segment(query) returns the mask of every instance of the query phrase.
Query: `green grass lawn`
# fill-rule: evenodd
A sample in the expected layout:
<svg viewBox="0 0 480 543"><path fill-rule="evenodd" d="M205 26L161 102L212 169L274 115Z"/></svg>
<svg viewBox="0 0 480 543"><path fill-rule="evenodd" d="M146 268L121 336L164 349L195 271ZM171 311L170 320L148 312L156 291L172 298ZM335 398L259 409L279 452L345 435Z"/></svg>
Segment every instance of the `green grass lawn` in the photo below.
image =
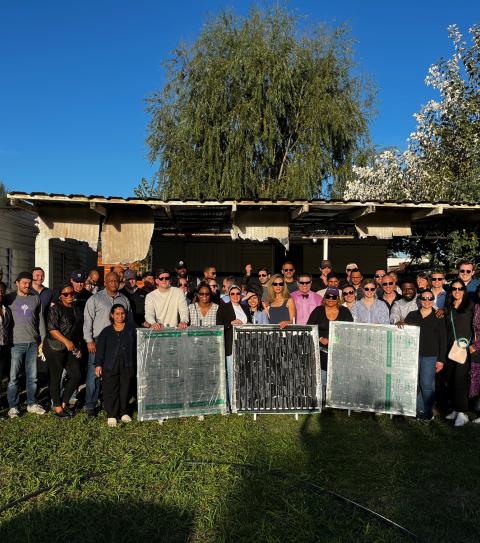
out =
<svg viewBox="0 0 480 543"><path fill-rule="evenodd" d="M479 542L480 538L480 426L474 425L456 429L444 421L425 426L411 419L382 417L329 410L320 415L301 416L299 422L290 416L259 416L256 423L251 416L210 416L202 422L195 419L168 420L165 424L133 422L110 430L103 415L91 420L81 413L69 421L31 415L0 422L0 506L40 488L71 480L0 514L0 542L179 541L269 541L383 542L410 541L408 537L365 513L302 484L305 479L357 501L411 530L423 541ZM194 465L186 462L193 459L256 464L261 470L249 470L227 465ZM89 473L99 474L83 481L82 477ZM278 476L277 469L290 475L286 477Z"/></svg>

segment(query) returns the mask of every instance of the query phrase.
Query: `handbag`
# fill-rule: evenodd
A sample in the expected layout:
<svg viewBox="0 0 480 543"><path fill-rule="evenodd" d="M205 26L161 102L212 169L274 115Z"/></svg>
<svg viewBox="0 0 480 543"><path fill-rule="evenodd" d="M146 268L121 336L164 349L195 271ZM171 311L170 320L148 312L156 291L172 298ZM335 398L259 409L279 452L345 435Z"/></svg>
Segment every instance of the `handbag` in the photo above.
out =
<svg viewBox="0 0 480 543"><path fill-rule="evenodd" d="M448 354L448 358L458 363L463 364L467 361L467 349L470 343L471 338L467 340L466 338L457 338L456 331L453 319L453 315L451 311L450 316L455 339L450 350Z"/></svg>

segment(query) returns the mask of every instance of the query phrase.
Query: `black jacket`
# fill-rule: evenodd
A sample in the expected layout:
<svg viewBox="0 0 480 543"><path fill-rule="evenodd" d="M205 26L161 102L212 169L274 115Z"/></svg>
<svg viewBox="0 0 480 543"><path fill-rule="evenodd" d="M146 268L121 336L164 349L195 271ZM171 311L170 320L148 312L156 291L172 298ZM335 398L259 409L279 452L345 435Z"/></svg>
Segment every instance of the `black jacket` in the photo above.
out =
<svg viewBox="0 0 480 543"><path fill-rule="evenodd" d="M220 304L216 316L216 325L224 325L224 333L225 355L228 356L232 354L233 336L233 327L231 322L237 319L233 306L231 302ZM251 323L251 317L248 310L242 305L240 305L247 318L247 322Z"/></svg>
<svg viewBox="0 0 480 543"><path fill-rule="evenodd" d="M115 331L113 325L106 327L99 335L96 343L95 366L101 366L107 369L113 369L119 356L124 360L125 367L135 367L136 363L136 328L131 324L127 323L123 331L119 333Z"/></svg>

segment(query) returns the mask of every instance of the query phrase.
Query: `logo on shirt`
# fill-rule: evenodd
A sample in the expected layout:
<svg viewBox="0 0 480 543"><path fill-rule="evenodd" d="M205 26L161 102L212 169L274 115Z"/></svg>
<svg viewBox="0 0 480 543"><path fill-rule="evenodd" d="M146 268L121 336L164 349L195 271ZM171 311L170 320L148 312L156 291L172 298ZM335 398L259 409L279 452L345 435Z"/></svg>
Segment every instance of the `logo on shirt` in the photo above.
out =
<svg viewBox="0 0 480 543"><path fill-rule="evenodd" d="M24 315L26 315L26 313L29 308L30 307L26 304L23 304L21 307L21 308L23 311Z"/></svg>

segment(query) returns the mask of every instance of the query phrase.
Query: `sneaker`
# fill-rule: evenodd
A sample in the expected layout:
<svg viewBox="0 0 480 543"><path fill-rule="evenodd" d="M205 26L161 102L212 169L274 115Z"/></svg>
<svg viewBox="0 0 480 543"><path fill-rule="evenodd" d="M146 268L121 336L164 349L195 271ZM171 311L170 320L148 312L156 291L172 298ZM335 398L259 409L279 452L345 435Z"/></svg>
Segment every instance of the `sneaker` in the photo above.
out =
<svg viewBox="0 0 480 543"><path fill-rule="evenodd" d="M448 420L455 420L457 417L457 413L456 411L452 411L450 414L445 417L447 421Z"/></svg>
<svg viewBox="0 0 480 543"><path fill-rule="evenodd" d="M121 421L125 423L127 423L132 422L132 418L127 414L125 414L121 417Z"/></svg>
<svg viewBox="0 0 480 543"><path fill-rule="evenodd" d="M18 409L14 407L13 407L9 409L8 413L8 417L11 418L16 418L18 417L20 413Z"/></svg>
<svg viewBox="0 0 480 543"><path fill-rule="evenodd" d="M199 421L204 421L204 415L199 415L198 418Z"/></svg>
<svg viewBox="0 0 480 543"><path fill-rule="evenodd" d="M63 409L59 412L56 412L54 409L52 412L54 417L56 418L63 419L67 419L71 418L71 414L67 411Z"/></svg>
<svg viewBox="0 0 480 543"><path fill-rule="evenodd" d="M465 413L461 412L459 412L455 420L454 426L457 427L463 426L470 421L468 417Z"/></svg>
<svg viewBox="0 0 480 543"><path fill-rule="evenodd" d="M46 412L44 408L41 405L37 404L27 405L27 411L28 413L32 413L38 415L44 415Z"/></svg>
<svg viewBox="0 0 480 543"><path fill-rule="evenodd" d="M107 422L108 427L116 427L117 425L117 419L115 418L109 418L108 417Z"/></svg>
<svg viewBox="0 0 480 543"><path fill-rule="evenodd" d="M473 423L480 424L480 417L478 417L472 421L475 422Z"/></svg>
<svg viewBox="0 0 480 543"><path fill-rule="evenodd" d="M431 418L427 418L424 414L420 414L417 418L416 420L423 423L428 424L433 421L434 421L435 417L434 418L433 414Z"/></svg>

